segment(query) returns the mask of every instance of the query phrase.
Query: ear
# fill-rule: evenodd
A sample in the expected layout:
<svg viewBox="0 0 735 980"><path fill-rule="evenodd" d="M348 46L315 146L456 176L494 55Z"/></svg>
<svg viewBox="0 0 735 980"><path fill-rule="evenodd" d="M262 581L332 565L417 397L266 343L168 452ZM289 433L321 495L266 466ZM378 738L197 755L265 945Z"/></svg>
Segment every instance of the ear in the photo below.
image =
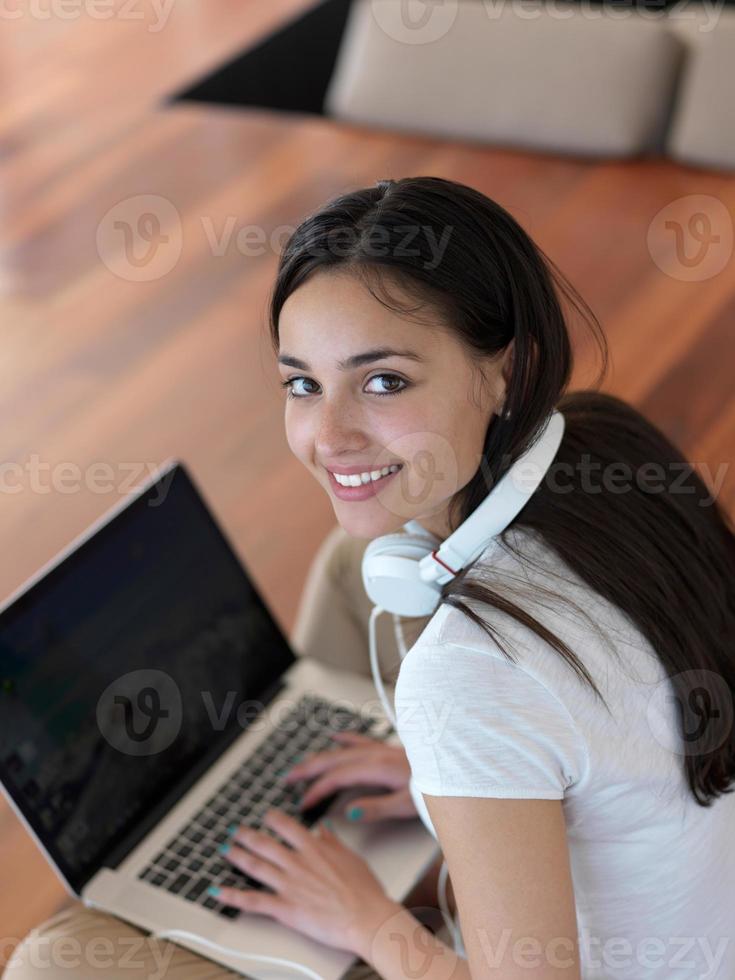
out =
<svg viewBox="0 0 735 980"><path fill-rule="evenodd" d="M510 383L513 371L515 348L515 337L508 344L505 349L502 362L502 374L507 387Z"/></svg>
<svg viewBox="0 0 735 980"><path fill-rule="evenodd" d="M515 350L514 345L515 338L513 338L506 346L503 350L502 357L500 361L501 374L503 381L503 389L500 394L498 404L500 406L496 414L500 415L507 400L507 393L513 373L514 357Z"/></svg>

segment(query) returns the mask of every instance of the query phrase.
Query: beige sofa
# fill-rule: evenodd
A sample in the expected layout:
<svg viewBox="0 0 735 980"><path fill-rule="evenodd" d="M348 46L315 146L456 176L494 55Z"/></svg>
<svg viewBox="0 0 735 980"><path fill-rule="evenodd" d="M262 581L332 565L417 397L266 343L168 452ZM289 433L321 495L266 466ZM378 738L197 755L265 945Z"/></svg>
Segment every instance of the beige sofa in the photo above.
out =
<svg viewBox="0 0 735 980"><path fill-rule="evenodd" d="M687 164L735 169L735 137L731 101L735 83L735 9L688 5L654 10L601 6L575 0L448 0L411 6L413 0L354 0L325 99L325 111L336 118L360 124L543 151L612 158L664 153Z"/></svg>

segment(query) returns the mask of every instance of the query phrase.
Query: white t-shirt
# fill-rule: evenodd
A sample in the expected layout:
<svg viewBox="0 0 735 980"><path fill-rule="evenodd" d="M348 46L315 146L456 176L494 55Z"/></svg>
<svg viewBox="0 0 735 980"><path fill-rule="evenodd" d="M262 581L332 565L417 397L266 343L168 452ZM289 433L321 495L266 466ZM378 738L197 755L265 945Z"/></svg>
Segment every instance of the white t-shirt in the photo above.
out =
<svg viewBox="0 0 735 980"><path fill-rule="evenodd" d="M535 532L513 528L511 538L535 564L530 570L496 543L480 557L493 584L563 640L586 666L613 714L552 646L506 614L471 599L467 604L496 629L518 663L511 663L484 631L460 611L442 604L403 660L395 688L397 727L412 769L411 791L427 826L433 832L421 795L562 799L575 895L582 980L733 980L735 976L735 792L717 798L708 809L698 805L685 780L672 688L656 653L627 616L584 583ZM542 585L580 604L582 614L540 594Z"/></svg>

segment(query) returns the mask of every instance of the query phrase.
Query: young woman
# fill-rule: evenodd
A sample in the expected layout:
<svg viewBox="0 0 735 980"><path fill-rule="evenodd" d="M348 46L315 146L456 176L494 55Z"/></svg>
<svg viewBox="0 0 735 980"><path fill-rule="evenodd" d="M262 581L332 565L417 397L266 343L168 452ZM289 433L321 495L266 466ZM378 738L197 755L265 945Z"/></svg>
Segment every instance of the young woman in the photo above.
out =
<svg viewBox="0 0 735 980"><path fill-rule="evenodd" d="M499 538L445 586L433 616L404 621L408 652L401 662L387 623L378 632L381 664L393 676L401 749L346 735L340 747L303 760L287 778L308 780L304 806L340 787L373 783L386 791L353 803L353 818L368 820L417 815L409 785L421 795L448 866L461 932L460 955L386 894L366 864L327 827L312 833L284 814L268 818L287 843L242 827L234 836L230 860L271 887L271 892L222 891L227 903L275 918L327 944L350 949L363 960L362 975L425 980L683 978L735 977L734 727L735 533L707 486L671 443L630 405L596 391L566 392L573 364L564 297L584 316L605 355L600 325L558 270L503 208L470 187L432 176L390 180L338 197L305 219L286 244L271 299L271 332L286 394L285 419L289 447L330 497L338 523L312 566L293 639L298 650L367 673L367 601L359 571L366 542L412 524L440 542L464 521L536 438L550 413L559 409L567 423L559 452L536 492ZM179 952L178 976L209 976L203 959Z"/></svg>

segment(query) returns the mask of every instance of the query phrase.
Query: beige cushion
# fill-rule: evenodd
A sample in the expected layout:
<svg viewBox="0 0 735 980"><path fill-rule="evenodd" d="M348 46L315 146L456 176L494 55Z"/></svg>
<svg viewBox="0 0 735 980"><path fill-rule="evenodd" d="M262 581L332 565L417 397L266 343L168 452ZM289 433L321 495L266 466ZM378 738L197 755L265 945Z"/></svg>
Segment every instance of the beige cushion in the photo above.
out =
<svg viewBox="0 0 735 980"><path fill-rule="evenodd" d="M693 3L678 7L675 3L666 13L666 28L675 34L684 44L687 52L687 60L699 50L703 45L707 45L712 34L729 25L731 31L735 25L735 7L731 6L720 7L713 1L706 4Z"/></svg>
<svg viewBox="0 0 735 980"><path fill-rule="evenodd" d="M681 36L686 38L688 49L665 151L672 157L682 162L712 167L735 168L735 115L733 111L733 98L735 94L735 10L721 10L715 27L708 29L697 29L708 26L696 21L672 23Z"/></svg>
<svg viewBox="0 0 735 980"><path fill-rule="evenodd" d="M553 8L529 4L449 0L440 6L418 5L440 18L433 26L407 28L401 21L402 4L394 0L354 0L325 99L325 111L339 119L373 126L566 153L618 156L632 155L659 145L671 108L677 72L685 47L662 16L652 21L627 8L624 17L590 17L589 10L560 3Z"/></svg>

